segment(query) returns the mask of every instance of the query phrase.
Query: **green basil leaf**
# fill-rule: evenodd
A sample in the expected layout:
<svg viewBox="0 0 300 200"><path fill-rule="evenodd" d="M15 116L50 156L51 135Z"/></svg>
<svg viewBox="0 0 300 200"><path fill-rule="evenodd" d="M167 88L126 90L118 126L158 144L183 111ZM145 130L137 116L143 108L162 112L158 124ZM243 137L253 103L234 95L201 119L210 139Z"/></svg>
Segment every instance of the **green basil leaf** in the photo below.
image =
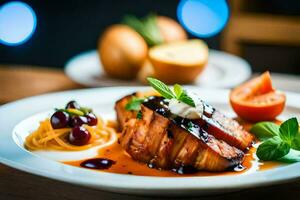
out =
<svg viewBox="0 0 300 200"><path fill-rule="evenodd" d="M300 151L293 150L291 149L289 153L285 156L279 159L278 161L286 163L291 163L300 162Z"/></svg>
<svg viewBox="0 0 300 200"><path fill-rule="evenodd" d="M168 99L176 98L176 97L168 86L159 80L158 80L154 78L147 78L148 81L151 86L164 97Z"/></svg>
<svg viewBox="0 0 300 200"><path fill-rule="evenodd" d="M195 107L195 104L193 100L190 96L189 97L184 89L179 99L178 100L187 104L191 106Z"/></svg>
<svg viewBox="0 0 300 200"><path fill-rule="evenodd" d="M272 138L267 140L261 144L259 146L257 150L256 154L260 160L266 161L277 160L288 154L290 150L290 145L285 142L281 140L278 136Z"/></svg>
<svg viewBox="0 0 300 200"><path fill-rule="evenodd" d="M183 92L183 89L181 85L177 84L175 84L173 88L175 94L177 99L179 99Z"/></svg>
<svg viewBox="0 0 300 200"><path fill-rule="evenodd" d="M290 144L292 144L291 143L295 137L299 130L299 125L297 119L297 118L293 117L295 118L291 118L282 123L279 130L280 131L279 134L281 139Z"/></svg>
<svg viewBox="0 0 300 200"><path fill-rule="evenodd" d="M279 130L280 126L272 122L259 122L252 126L252 129L251 127L250 132L256 135L256 137L263 141L265 140L279 135Z"/></svg>
<svg viewBox="0 0 300 200"><path fill-rule="evenodd" d="M125 109L129 111L134 110L134 111L138 111L142 108L141 107L142 102L146 99L142 98L132 97L132 99L125 105Z"/></svg>
<svg viewBox="0 0 300 200"><path fill-rule="evenodd" d="M294 138L291 143L291 147L292 149L300 151L300 132L298 132Z"/></svg>

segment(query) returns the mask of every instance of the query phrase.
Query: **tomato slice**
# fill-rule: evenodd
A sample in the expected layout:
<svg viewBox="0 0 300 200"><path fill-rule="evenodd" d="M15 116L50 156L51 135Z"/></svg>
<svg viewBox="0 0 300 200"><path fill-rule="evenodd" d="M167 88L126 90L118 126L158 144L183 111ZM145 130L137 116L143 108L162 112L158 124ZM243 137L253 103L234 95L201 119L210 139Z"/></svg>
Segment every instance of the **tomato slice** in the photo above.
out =
<svg viewBox="0 0 300 200"><path fill-rule="evenodd" d="M233 109L237 114L240 117L245 120L254 122L261 121L273 120L284 110L286 98L284 94L280 92L275 90L272 86L271 76L269 72L265 72L260 76L249 81L239 86L231 91L230 96L230 102Z"/></svg>

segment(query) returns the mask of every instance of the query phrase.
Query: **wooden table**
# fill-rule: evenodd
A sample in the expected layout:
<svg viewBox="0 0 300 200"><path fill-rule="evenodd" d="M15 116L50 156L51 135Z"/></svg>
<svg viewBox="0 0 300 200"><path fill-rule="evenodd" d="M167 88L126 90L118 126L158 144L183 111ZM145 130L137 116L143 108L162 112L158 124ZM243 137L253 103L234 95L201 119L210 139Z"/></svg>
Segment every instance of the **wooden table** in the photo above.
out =
<svg viewBox="0 0 300 200"><path fill-rule="evenodd" d="M44 68L28 66L18 66L10 65L8 66L0 65L0 104L6 103L12 101L26 97L45 93L73 89L82 88L84 87L76 83L71 80L64 74L62 70L57 70L48 68Z"/></svg>
<svg viewBox="0 0 300 200"><path fill-rule="evenodd" d="M131 199L136 200L151 199L151 197L132 196L105 192L61 182L37 176L14 169L0 163L0 200L21 200L25 199L42 200L62 200L60 199L75 200L100 199L102 200L111 199ZM13 66L9 68L0 65L0 104L6 103L23 97L45 93L70 89L83 88L66 77L62 71L58 70L24 66L18 67ZM272 198L272 200L281 199L300 199L300 180L296 182L283 184L274 186L251 189L247 189L242 191L214 196L183 198L169 198L172 199L194 199L217 200L223 199L228 200L236 199L251 200L260 198L265 199ZM281 88L286 89L293 88L290 90L298 91L298 86L300 86L300 79L297 77L289 77L281 76L277 74L275 84L281 87L285 87L290 84L290 88ZM292 82L287 83L284 79L285 78Z"/></svg>

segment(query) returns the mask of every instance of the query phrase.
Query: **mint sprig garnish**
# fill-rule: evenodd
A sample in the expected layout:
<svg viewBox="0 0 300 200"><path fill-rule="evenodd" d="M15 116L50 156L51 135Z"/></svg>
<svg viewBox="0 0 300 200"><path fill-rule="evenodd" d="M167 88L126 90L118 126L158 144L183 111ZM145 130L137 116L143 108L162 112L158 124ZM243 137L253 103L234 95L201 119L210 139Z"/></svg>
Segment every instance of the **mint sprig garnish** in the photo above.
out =
<svg viewBox="0 0 300 200"><path fill-rule="evenodd" d="M172 99L173 98L178 100L191 106L195 107L195 104L193 100L182 87L181 85L177 84L174 85L173 90L168 87L168 86L159 80L152 78L147 78L148 81L151 86L164 97L168 99ZM125 106L126 111L138 111L137 116L138 119L141 119L142 117L140 110L141 109L141 105L145 100L145 98L140 98L133 96Z"/></svg>
<svg viewBox="0 0 300 200"><path fill-rule="evenodd" d="M176 96L170 88L165 84L159 80L154 78L147 78L147 80L150 85L151 86L164 97L168 99L176 98Z"/></svg>
<svg viewBox="0 0 300 200"><path fill-rule="evenodd" d="M195 104L193 100L190 96L189 97L185 91L184 91L178 99L177 97L178 100L187 104L193 107L195 107Z"/></svg>
<svg viewBox="0 0 300 200"><path fill-rule="evenodd" d="M259 139L263 141L259 146L257 150L256 154L260 160L268 161L272 160L276 160L283 161L288 159L283 158L289 154L291 149L298 151L300 150L300 137L298 120L294 117L287 120L280 125L280 126L274 123L270 122L260 122L256 124L251 128L250 132L256 135ZM292 155L289 155L288 160L294 159Z"/></svg>
<svg viewBox="0 0 300 200"><path fill-rule="evenodd" d="M177 84L176 83L173 87L174 95L175 93L176 98L178 98L182 95L184 91L181 85Z"/></svg>
<svg viewBox="0 0 300 200"><path fill-rule="evenodd" d="M147 78L148 82L150 85L151 86L164 97L167 99L171 99L173 98L178 100L191 106L195 107L195 104L192 98L187 94L186 90L183 89L181 85L177 84L176 83L173 87L173 92L167 85L161 81L157 79L153 78Z"/></svg>

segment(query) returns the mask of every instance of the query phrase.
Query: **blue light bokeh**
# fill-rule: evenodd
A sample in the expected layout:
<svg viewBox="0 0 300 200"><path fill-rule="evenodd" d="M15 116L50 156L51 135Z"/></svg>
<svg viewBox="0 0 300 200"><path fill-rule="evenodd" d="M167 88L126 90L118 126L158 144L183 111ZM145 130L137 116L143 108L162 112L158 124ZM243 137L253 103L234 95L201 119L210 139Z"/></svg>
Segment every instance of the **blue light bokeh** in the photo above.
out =
<svg viewBox="0 0 300 200"><path fill-rule="evenodd" d="M14 46L22 44L29 40L34 32L36 28L36 24L37 22L35 13L31 7L27 4L22 2L14 1L5 4L0 7L0 43L10 46Z"/></svg>
<svg viewBox="0 0 300 200"><path fill-rule="evenodd" d="M226 0L181 0L178 6L177 11L177 15L180 23L187 31L193 35L201 38L205 38L213 36L219 33L225 26L228 20L229 16L229 9Z"/></svg>

